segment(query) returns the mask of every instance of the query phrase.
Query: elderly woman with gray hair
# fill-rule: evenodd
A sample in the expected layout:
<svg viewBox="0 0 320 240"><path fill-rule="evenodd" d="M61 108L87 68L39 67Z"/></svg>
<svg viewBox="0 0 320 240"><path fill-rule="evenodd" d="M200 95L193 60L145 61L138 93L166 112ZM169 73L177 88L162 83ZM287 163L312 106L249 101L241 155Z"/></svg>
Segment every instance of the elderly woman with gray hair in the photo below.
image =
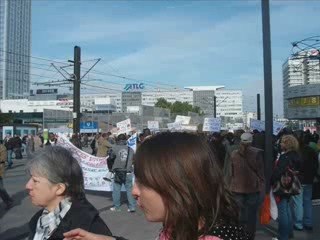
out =
<svg viewBox="0 0 320 240"><path fill-rule="evenodd" d="M30 232L29 239L38 240L52 240L63 239L63 233L75 228L81 227L91 232L112 236L111 232L107 226L100 217L98 211L88 201L85 196L84 189L84 183L82 170L78 163L69 151L62 147L58 146L49 146L38 153L32 158L28 164L28 170L31 176L26 185L31 200L34 205L43 208L34 215L29 223Z"/></svg>

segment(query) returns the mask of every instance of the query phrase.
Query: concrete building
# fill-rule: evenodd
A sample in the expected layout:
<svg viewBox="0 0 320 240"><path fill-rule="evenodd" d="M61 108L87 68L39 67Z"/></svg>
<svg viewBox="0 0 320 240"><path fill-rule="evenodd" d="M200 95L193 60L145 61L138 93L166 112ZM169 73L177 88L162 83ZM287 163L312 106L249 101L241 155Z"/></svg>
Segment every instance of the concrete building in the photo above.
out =
<svg viewBox="0 0 320 240"><path fill-rule="evenodd" d="M301 52L298 56L291 57L286 60L282 66L283 76L284 117L290 119L320 119L320 71L319 61L320 55L319 51L309 51L305 52Z"/></svg>
<svg viewBox="0 0 320 240"><path fill-rule="evenodd" d="M0 3L0 99L19 99L28 97L30 85L30 63L31 41L31 0L17 0L13 1L7 0L1 0Z"/></svg>
<svg viewBox="0 0 320 240"><path fill-rule="evenodd" d="M159 98L163 98L167 100L168 102L173 103L176 101L184 102L188 102L189 104L193 105L193 92L190 90L180 90L176 89L178 90L166 91L148 91L142 92L142 105L147 106L154 106L158 100Z"/></svg>
<svg viewBox="0 0 320 240"><path fill-rule="evenodd" d="M242 91L238 90L232 90L218 89L215 93L215 94L217 98L217 117L230 117L235 119L236 118L242 118L243 116L243 98Z"/></svg>

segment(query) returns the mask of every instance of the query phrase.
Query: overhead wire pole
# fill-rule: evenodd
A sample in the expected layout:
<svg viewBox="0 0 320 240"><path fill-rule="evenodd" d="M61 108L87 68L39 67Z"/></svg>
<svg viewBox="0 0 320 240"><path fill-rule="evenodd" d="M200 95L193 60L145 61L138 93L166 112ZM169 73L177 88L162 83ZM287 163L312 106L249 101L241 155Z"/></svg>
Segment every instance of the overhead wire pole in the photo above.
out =
<svg viewBox="0 0 320 240"><path fill-rule="evenodd" d="M73 60L74 65L74 69L73 82L74 80L73 89L73 134L80 133L80 120L81 116L80 109L80 96L81 70L81 48L75 45L74 50L74 62Z"/></svg>
<svg viewBox="0 0 320 240"><path fill-rule="evenodd" d="M261 114L260 99L260 94L257 94L257 120L261 120Z"/></svg>
<svg viewBox="0 0 320 240"><path fill-rule="evenodd" d="M264 154L266 183L266 191L269 192L270 185L269 180L271 176L273 157L273 108L272 99L273 101L272 94L272 73L271 50L271 46L270 23L270 17L269 0L261 0L262 14L262 22L263 44L263 51L264 73L264 86L265 108L265 150Z"/></svg>

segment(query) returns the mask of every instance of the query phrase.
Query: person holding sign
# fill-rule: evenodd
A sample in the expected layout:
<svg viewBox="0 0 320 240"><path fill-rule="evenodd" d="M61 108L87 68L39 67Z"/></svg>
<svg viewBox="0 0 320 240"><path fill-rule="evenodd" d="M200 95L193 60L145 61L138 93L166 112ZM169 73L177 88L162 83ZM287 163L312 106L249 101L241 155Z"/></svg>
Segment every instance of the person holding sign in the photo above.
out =
<svg viewBox="0 0 320 240"><path fill-rule="evenodd" d="M153 222L160 222L164 225L157 239L166 240L172 239L179 240L248 240L248 235L238 223L238 208L223 180L223 175L221 170L218 166L217 158L203 138L193 134L175 132L177 133L163 133L146 139L137 150L134 163L135 182L132 193L148 221ZM93 234L80 229L65 233L65 240L77 239L82 240L110 240L114 238Z"/></svg>

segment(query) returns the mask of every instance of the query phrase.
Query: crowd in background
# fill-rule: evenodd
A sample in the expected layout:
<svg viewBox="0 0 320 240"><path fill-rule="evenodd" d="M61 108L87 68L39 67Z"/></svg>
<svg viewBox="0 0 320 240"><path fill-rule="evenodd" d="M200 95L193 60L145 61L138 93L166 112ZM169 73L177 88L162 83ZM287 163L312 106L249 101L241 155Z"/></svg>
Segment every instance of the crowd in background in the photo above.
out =
<svg viewBox="0 0 320 240"><path fill-rule="evenodd" d="M249 133L242 130L237 130L233 132L223 131L211 134L200 133L196 134L200 138L206 142L216 157L217 166L221 169L227 189L232 193L234 199L239 207L239 223L244 226L250 237L247 239L254 239L258 214L265 197L281 178L285 171L289 168L294 171L302 186L299 194L275 195L278 209L278 231L280 240L286 240L293 236L293 230L300 231L313 231L312 198L320 198L320 147L319 136L316 132L304 131L292 131L285 128L277 136L273 136L273 143L265 143L265 133L255 130ZM120 211L120 192L122 184L126 187L128 202L128 212L135 212L136 203L132 195L133 154L127 146L127 141L131 135L122 134L116 136L108 132L93 135L83 134L74 134L69 137L70 141L79 149L91 147L91 154L100 157L109 156L113 163L108 162L108 168L110 172L115 172L115 177L120 179L114 181L113 201L115 205L109 210L114 211ZM27 158L31 158L31 154L45 148L47 146L54 146L57 141L57 136L49 132L48 141L44 141L43 134L19 136L6 136L4 140L0 145L0 196L6 204L7 208L12 207L13 201L4 188L2 180L5 162L7 162L7 170L13 167L13 158L21 159L24 151ZM148 129L144 129L142 133L138 134L137 143L138 148L145 141L158 133L154 134ZM273 159L264 159L265 144L273 144ZM267 162L272 164L272 172L267 172L266 166ZM121 179L121 171L125 171L125 178Z"/></svg>

